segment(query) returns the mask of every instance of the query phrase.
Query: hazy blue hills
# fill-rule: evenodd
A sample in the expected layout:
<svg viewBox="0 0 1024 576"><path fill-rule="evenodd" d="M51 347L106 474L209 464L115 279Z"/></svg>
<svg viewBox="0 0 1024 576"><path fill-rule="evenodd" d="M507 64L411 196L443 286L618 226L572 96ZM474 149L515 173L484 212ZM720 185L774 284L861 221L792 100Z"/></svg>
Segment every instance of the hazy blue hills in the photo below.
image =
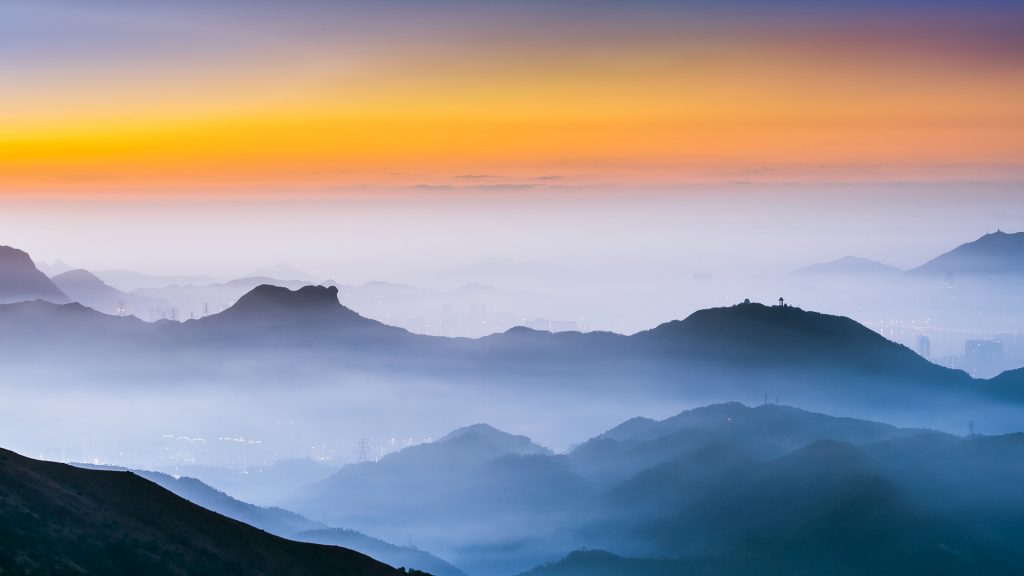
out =
<svg viewBox="0 0 1024 576"><path fill-rule="evenodd" d="M166 303L134 294L123 292L107 284L96 275L84 269L73 269L54 276L50 279L73 301L102 312L109 314L128 314L140 316L150 308L162 308L167 307Z"/></svg>
<svg viewBox="0 0 1024 576"><path fill-rule="evenodd" d="M32 460L0 449L0 568L4 574L188 575L333 574L353 576L389 575L403 573L364 555L346 549L288 541L197 506L132 473L86 470L67 465Z"/></svg>
<svg viewBox="0 0 1024 576"><path fill-rule="evenodd" d="M1010 233L996 231L971 242L963 244L909 271L908 274L919 276L944 276L948 274L968 276L1024 276L1024 232Z"/></svg>
<svg viewBox="0 0 1024 576"><path fill-rule="evenodd" d="M378 461L348 465L326 479L300 490L296 496L286 501L287 506L313 517L325 517L329 523L373 531L374 524L363 524L365 518L379 518L387 524L389 516L429 518L432 513L448 507L443 501L475 502L472 515L499 513L506 505L494 494L504 494L509 498L528 495L537 500L543 499L543 491L556 488L564 482L560 470L532 466L533 462L549 462L538 457L551 455L550 450L537 445L525 437L508 434L486 425L479 424L457 430L439 440L411 447L383 457ZM516 481L517 469L529 468L528 483L520 484ZM445 517L454 518L460 515L459 511L448 509ZM348 499L347 494L361 494L359 499ZM425 499L409 498L416 494L426 495Z"/></svg>
<svg viewBox="0 0 1024 576"><path fill-rule="evenodd" d="M290 537L297 533L327 527L297 514L277 507L262 507L238 500L208 485L197 479L185 476L174 476L159 472L139 470L129 470L124 468L83 464L74 464L78 467L91 470L132 472L197 505L225 516L283 537Z"/></svg>
<svg viewBox="0 0 1024 576"><path fill-rule="evenodd" d="M363 530L396 535L407 530L471 573L511 573L554 560L577 548L601 549L633 560L605 555L577 555L537 570L536 574L736 574L764 568L768 574L904 574L908 573L999 574L1024 557L1018 545L1024 535L1024 452L1024 435L961 437L849 418L838 418L773 404L753 407L733 403L688 410L666 420L633 419L563 454L551 454L521 438L479 426L454 433L456 439L476 429L487 439L463 447L445 440L404 450L378 461L346 466L334 476L297 494L286 506L312 515L316 511ZM492 533L487 526L502 526L500 533ZM973 485L982 489L963 496Z"/></svg>
<svg viewBox="0 0 1024 576"><path fill-rule="evenodd" d="M243 469L227 468L197 464L178 464L161 468L160 471L177 476L194 477L241 500L259 505L275 505L282 495L290 492L296 486L308 485L326 478L338 470L337 466L307 458L289 458L260 466L251 465Z"/></svg>
<svg viewBox="0 0 1024 576"><path fill-rule="evenodd" d="M24 301L41 300L57 303L68 303L69 299L47 276L37 269L30 257L26 252L7 246L0 246L0 304L5 304Z"/></svg>
<svg viewBox="0 0 1024 576"><path fill-rule="evenodd" d="M70 299L102 312L111 313L116 309L119 301L126 298L127 294L116 289L106 284L98 277L85 269L74 269L55 275L51 279Z"/></svg>
<svg viewBox="0 0 1024 576"><path fill-rule="evenodd" d="M336 287L307 286L296 290L262 284L225 311L192 321L150 323L100 314L77 306L30 302L0 306L0 355L10 350L33 350L45 354L63 352L73 359L83 348L115 350L132 361L118 365L119 375L109 379L110 365L85 357L76 367L113 383L135 370L150 376L153 365L145 360L172 354L188 358L187 372L161 374L170 380L220 371L225 357L254 362L235 362L236 377L257 382L298 362L320 379L347 369L391 377L399 374L476 386L511 386L584 391L620 391L630 388L676 400L686 399L701 403L754 398L767 394L825 409L839 403L857 406L899 405L909 411L934 411L952 398L1018 400L999 388L999 380L980 386L965 373L932 364L904 346L892 342L849 318L806 311L796 307L747 303L698 311L685 318L630 336L607 333L552 333L520 328L476 340L417 335L361 316L338 303ZM29 362L32 358L19 352L14 361ZM954 408L968 405L953 401Z"/></svg>
<svg viewBox="0 0 1024 576"><path fill-rule="evenodd" d="M174 476L160 472L133 470L134 473L197 505L227 517L291 540L349 548L382 561L390 565L418 569L436 576L459 576L463 573L453 566L425 551L410 547L395 545L352 530L331 528L295 513L276 507L262 507L238 500L194 478L183 476ZM119 468L76 464L83 468L101 470L126 470Z"/></svg>
<svg viewBox="0 0 1024 576"><path fill-rule="evenodd" d="M850 574L1012 574L1023 557L1019 544L1024 534L1020 488L1019 441L1009 437L963 439L929 434L859 446L823 439L777 459L762 461L744 456L740 446L701 449L677 460L653 467L615 488L596 507L608 515L579 529L587 548L611 548L629 559L603 554L570 555L562 561L536 569L532 574Z"/></svg>
<svg viewBox="0 0 1024 576"><path fill-rule="evenodd" d="M748 458L763 459L776 458L823 438L857 444L862 444L919 434L920 430L898 428L890 425L858 419L829 416L782 405L768 404L751 408L738 403L726 403L688 410L665 420L633 419L578 446L566 456L572 470L601 485L607 486L623 480L652 466L689 455L712 446L742 446L742 454Z"/></svg>
<svg viewBox="0 0 1024 576"><path fill-rule="evenodd" d="M881 277L898 275L903 271L898 268L870 259L851 256L845 256L832 261L813 264L795 270L791 274L795 276L825 277L832 276L872 276Z"/></svg>
<svg viewBox="0 0 1024 576"><path fill-rule="evenodd" d="M956 373L932 364L904 346L895 343L849 318L813 312L790 306L768 306L757 303L743 303L729 307L708 309L695 312L683 320L669 322L631 337L634 342L640 343L654 353L701 362L725 362L739 367L754 366L758 367L788 365L814 366L823 365L847 372L871 372L939 377L956 377Z"/></svg>
<svg viewBox="0 0 1024 576"><path fill-rule="evenodd" d="M411 567L436 576L466 576L463 571L449 563L427 552L412 546L398 546L353 530L335 528L311 530L294 535L292 538L299 541L327 545L339 546L356 550L395 566Z"/></svg>
<svg viewBox="0 0 1024 576"><path fill-rule="evenodd" d="M122 347L126 342L139 342L153 335L158 326L130 316L121 317L105 314L77 303L57 304L41 300L0 305L0 355L6 354L28 362L38 360L38 356L44 356L56 353L78 353L85 349Z"/></svg>
<svg viewBox="0 0 1024 576"><path fill-rule="evenodd" d="M205 275L152 275L129 270L115 269L108 270L94 270L94 274L99 277L106 283L120 290L127 292L173 286L200 285L207 285L217 282L216 278Z"/></svg>
<svg viewBox="0 0 1024 576"><path fill-rule="evenodd" d="M486 425L475 425L457 430L434 442L413 446L375 461L348 465L329 478L300 490L281 505L312 517L325 518L328 523L345 526L393 541L401 541L408 535L415 535L415 544L436 553L471 573L510 573L522 566L522 540L537 540L529 546L545 544L537 528L552 525L568 499L578 501L589 492L588 485L548 450L523 437L502 432ZM509 548L509 539L518 543Z"/></svg>

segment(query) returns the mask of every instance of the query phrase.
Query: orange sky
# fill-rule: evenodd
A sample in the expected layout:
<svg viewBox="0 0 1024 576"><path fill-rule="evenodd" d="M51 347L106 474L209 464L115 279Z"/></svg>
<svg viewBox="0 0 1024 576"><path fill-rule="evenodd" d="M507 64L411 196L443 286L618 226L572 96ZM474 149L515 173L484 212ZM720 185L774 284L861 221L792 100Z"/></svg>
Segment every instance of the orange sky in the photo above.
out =
<svg viewBox="0 0 1024 576"><path fill-rule="evenodd" d="M1013 51L970 50L929 30L894 35L871 27L815 27L683 37L669 27L644 34L623 34L603 43L604 30L570 34L553 25L556 38L533 44L480 34L443 40L410 34L393 42L321 39L289 43L267 43L257 22L238 37L218 37L213 22L196 32L184 16L174 23L196 35L186 50L165 39L182 31L161 23L147 52L132 54L135 38L113 38L94 54L23 53L3 82L4 100L0 107L0 193L6 196L123 193L222 194L263 189L317 191L438 185L625 186L734 181L1010 180L1024 177L1024 72ZM155 26L156 19L126 22L97 15L97 21L110 28ZM19 15L34 23L70 17L59 10L37 14L28 9ZM76 40L91 48L98 40L88 37ZM968 47L979 31L968 29Z"/></svg>

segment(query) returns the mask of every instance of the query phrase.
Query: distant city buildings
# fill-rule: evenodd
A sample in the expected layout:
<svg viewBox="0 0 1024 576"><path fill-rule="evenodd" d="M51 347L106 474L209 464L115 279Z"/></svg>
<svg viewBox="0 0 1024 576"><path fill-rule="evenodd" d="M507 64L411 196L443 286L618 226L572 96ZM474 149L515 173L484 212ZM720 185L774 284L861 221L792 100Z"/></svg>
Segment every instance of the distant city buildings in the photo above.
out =
<svg viewBox="0 0 1024 576"><path fill-rule="evenodd" d="M966 340L964 347L964 367L973 375L989 376L1000 371L1003 361L1003 346L1002 341L986 339Z"/></svg>
<svg viewBox="0 0 1024 576"><path fill-rule="evenodd" d="M929 337L922 334L917 337L917 353L921 356L925 358L931 358L931 341Z"/></svg>

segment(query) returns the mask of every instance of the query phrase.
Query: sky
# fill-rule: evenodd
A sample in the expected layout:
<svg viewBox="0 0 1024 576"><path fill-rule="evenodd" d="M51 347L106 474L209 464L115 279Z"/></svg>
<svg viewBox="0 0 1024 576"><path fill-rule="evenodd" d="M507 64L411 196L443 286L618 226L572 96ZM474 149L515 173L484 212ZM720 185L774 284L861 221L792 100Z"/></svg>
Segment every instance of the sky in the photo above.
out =
<svg viewBox="0 0 1024 576"><path fill-rule="evenodd" d="M425 278L438 270L492 257L547 262L576 267L639 270L654 278L668 261L684 272L727 269L756 276L852 253L907 267L996 228L1024 229L1020 192L1024 167L1024 4L1012 1L679 1L315 0L89 0L3 0L0 11L0 242L25 248L41 261L64 260L80 266L228 276L282 260L338 281Z"/></svg>
<svg viewBox="0 0 1024 576"><path fill-rule="evenodd" d="M338 195L394 188L488 184L546 189L570 186L636 187L739 180L794 181L1019 180L1024 162L1024 66L1024 9L1018 1L850 2L564 1L299 1L6 0L0 7L0 195L36 195Z"/></svg>

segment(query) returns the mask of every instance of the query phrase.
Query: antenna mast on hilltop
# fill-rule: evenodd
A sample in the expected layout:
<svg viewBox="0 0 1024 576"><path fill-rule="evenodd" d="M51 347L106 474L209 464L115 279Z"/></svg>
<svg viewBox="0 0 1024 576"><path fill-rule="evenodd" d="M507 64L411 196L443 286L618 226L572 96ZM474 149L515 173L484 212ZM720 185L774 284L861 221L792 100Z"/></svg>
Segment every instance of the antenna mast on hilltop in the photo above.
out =
<svg viewBox="0 0 1024 576"><path fill-rule="evenodd" d="M767 410L763 409L762 411L763 421L763 436L766 440L768 437L768 415ZM765 394L763 408L768 407L768 396L769 395Z"/></svg>

